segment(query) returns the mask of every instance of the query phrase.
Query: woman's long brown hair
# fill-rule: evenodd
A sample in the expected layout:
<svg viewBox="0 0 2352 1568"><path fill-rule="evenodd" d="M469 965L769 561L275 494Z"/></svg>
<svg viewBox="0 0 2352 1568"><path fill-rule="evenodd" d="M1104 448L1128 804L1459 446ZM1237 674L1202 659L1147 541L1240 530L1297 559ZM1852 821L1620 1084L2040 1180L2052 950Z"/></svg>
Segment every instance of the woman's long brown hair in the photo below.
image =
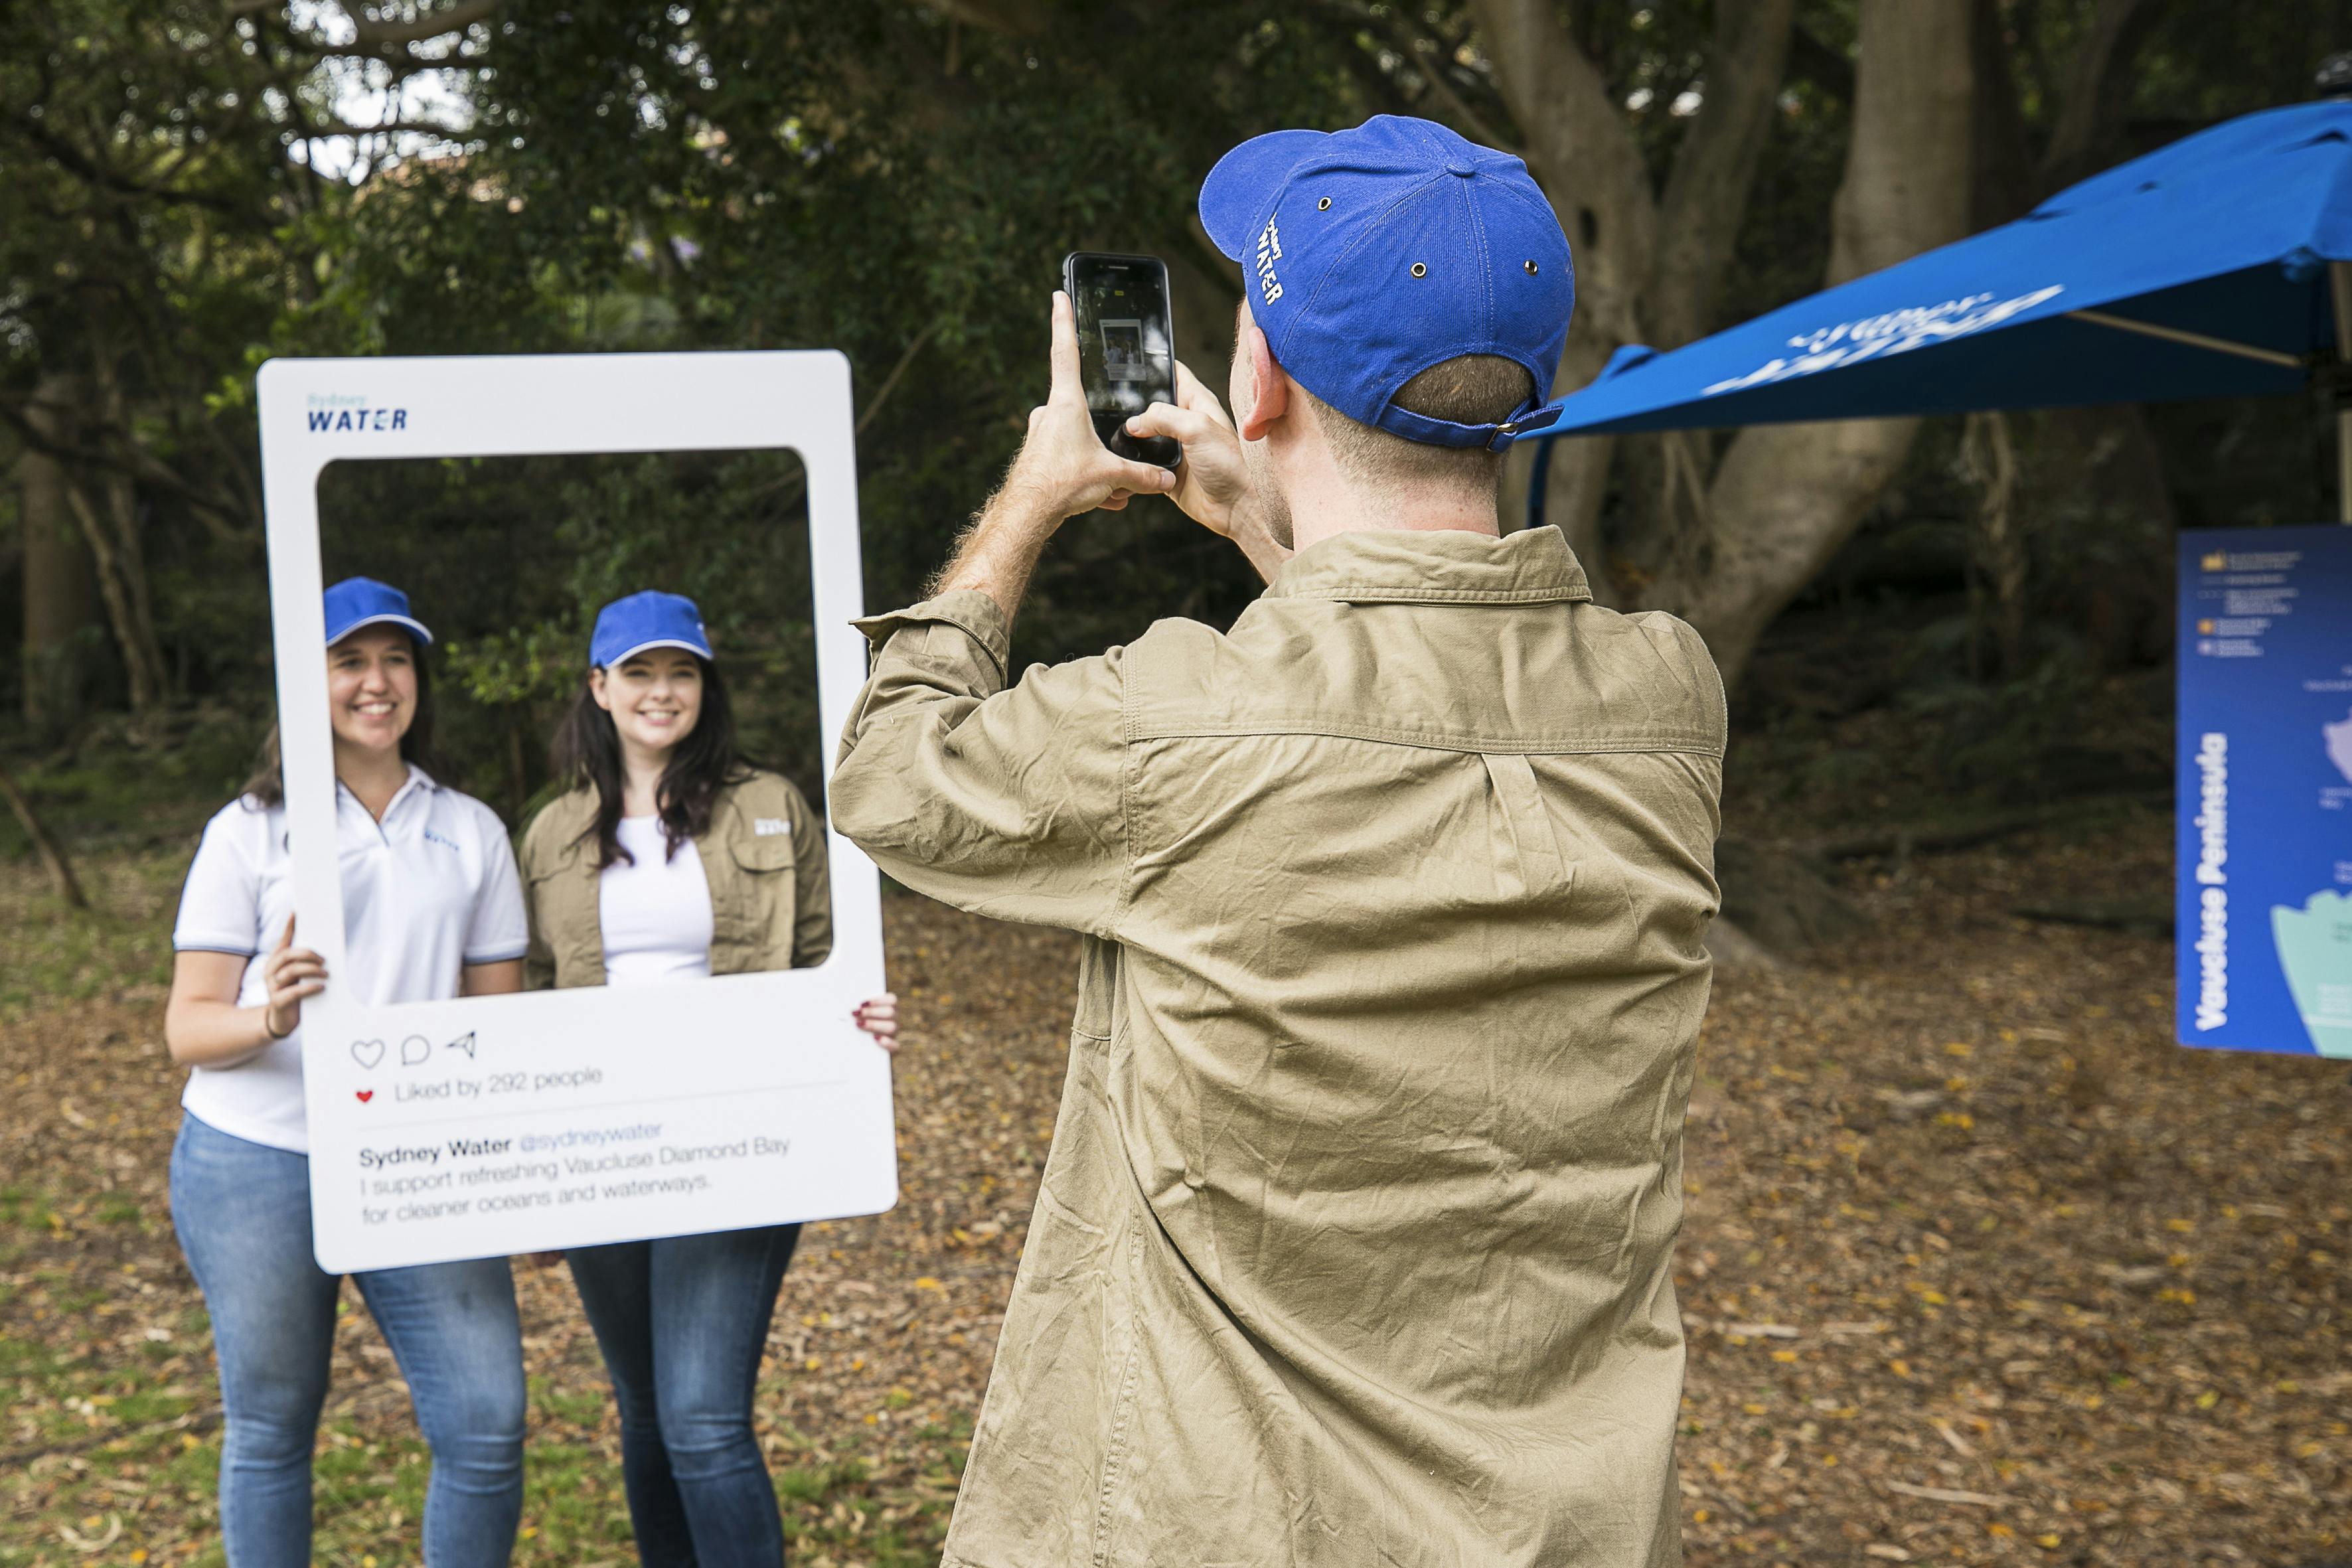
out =
<svg viewBox="0 0 2352 1568"><path fill-rule="evenodd" d="M665 859L674 858L680 846L708 833L719 790L748 776L751 765L740 755L726 684L714 663L697 655L704 689L696 728L675 745L656 789L656 808L667 843ZM599 809L594 822L581 838L593 835L599 847L598 868L634 858L618 841L618 825L625 812L625 780L620 742L612 716L596 700L586 678L558 729L551 752L556 776L596 791Z"/></svg>

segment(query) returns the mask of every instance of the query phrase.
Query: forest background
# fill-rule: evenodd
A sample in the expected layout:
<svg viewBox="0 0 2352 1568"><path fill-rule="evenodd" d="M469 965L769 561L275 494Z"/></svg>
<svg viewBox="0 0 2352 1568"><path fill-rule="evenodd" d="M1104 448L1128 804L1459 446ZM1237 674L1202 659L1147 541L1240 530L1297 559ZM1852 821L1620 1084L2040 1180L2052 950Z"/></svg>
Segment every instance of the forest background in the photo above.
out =
<svg viewBox="0 0 2352 1568"><path fill-rule="evenodd" d="M164 1180L180 1083L160 1044L171 916L199 826L245 778L273 712L253 375L268 356L837 348L853 365L867 605L908 601L1003 469L1043 388L1045 298L1070 247L1154 251L1171 264L1180 353L1220 386L1239 282L1192 216L1201 177L1255 132L1414 112L1525 154L1576 247L1580 296L1559 385L1580 385L1622 342L1667 347L2021 213L2064 184L2232 116L2311 98L2315 67L2352 41L2352 0L0 0L0 1568L216 1564L220 1407L205 1313L175 1245ZM2330 410L2317 395L1559 442L1542 498L1609 603L1678 612L1705 634L1731 689L1720 958L1685 1138L1683 1527L1692 1565L1884 1562L2343 1565L2352 1503L2352 1152L2342 1063L2179 1050L2169 1026L2173 531L2306 522L2336 515ZM896 1068L902 1202L887 1215L813 1226L788 1277L755 1405L797 1563L900 1568L936 1562L1055 1117L1075 943L894 895L885 938L908 1032ZM754 750L821 790L799 469L790 454L331 466L320 489L329 566L401 583L431 625L447 776L517 821L550 786L543 741L582 675L589 618L614 594L657 584L702 602ZM1050 548L1015 639L1020 662L1094 653L1171 614L1225 624L1258 590L1239 555L1155 499L1069 523ZM632 1554L605 1377L562 1269L518 1265L533 1405L523 1568L614 1568ZM388 1350L349 1299L319 1460L319 1562L356 1568L413 1562L425 1458ZM1526 514L1527 451L1507 468L1506 526Z"/></svg>
<svg viewBox="0 0 2352 1568"><path fill-rule="evenodd" d="M1044 298L1068 247L1150 250L1171 261L1181 354L1220 386L1238 280L1192 216L1198 181L1224 149L1257 131L1415 112L1526 154L1576 244L1581 289L1561 385L1578 384L1622 342L1667 346L2022 211L2060 184L2232 114L2309 97L2313 67L2352 33L2342 0L2222 7L2167 0L1704 0L1159 5L984 0L861 5L478 0L345 8L320 0L22 0L0 8L0 674L19 696L0 751L70 818L93 756L131 753L217 798L249 757L271 700L252 374L269 355L838 347L855 366L868 605L909 599L1005 462L1041 386ZM1890 767L1983 803L2161 784L2172 529L2330 516L2324 407L2277 399L1569 442L1551 468L1549 506L1612 602L1676 609L1701 626L1732 681L1744 731L1797 750L1762 786L1792 798L1863 789ZM328 516L371 520L331 564L392 578L446 625L445 748L459 783L516 813L547 783L541 738L579 679L587 619L606 597L654 583L701 600L765 752L818 783L798 485L789 458L357 467L330 471ZM1019 632L1023 661L1098 650L1168 614L1228 620L1256 589L1237 555L1156 500L1064 531ZM1931 720L1924 744L1875 759L1825 742L1823 725L1877 710ZM1505 511L1524 507L1522 454Z"/></svg>

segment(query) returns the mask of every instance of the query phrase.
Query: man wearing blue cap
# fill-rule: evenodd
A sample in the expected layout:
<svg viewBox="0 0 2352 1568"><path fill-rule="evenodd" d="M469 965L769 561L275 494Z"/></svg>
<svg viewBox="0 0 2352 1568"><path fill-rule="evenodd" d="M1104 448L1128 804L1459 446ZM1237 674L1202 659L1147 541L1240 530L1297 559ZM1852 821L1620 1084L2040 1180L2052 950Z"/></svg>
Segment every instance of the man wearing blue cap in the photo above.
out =
<svg viewBox="0 0 2352 1568"><path fill-rule="evenodd" d="M877 652L830 789L835 823L904 883L965 909L1086 933L1068 1082L945 1560L975 1568L1079 1564L1669 1564L1680 1557L1673 1442L1684 1362L1670 1263L1681 1208L1680 1136L1702 1012L1725 718L1721 684L1697 636L1665 615L1621 616L1597 605L1556 530L1500 536L1495 499L1501 447L1541 422L1573 290L1566 239L1521 163L1424 121L1381 117L1347 132L1278 132L1234 149L1202 187L1201 218L1244 277L1228 416L1191 375L1133 426L1184 444L1175 475L1111 456L1092 433L1067 300L1055 298L1052 391L1011 469L924 603L864 622ZM1065 518L1156 489L1244 548L1270 584L1228 631L1163 620L1123 649L1009 679L1008 630L1038 552Z"/></svg>

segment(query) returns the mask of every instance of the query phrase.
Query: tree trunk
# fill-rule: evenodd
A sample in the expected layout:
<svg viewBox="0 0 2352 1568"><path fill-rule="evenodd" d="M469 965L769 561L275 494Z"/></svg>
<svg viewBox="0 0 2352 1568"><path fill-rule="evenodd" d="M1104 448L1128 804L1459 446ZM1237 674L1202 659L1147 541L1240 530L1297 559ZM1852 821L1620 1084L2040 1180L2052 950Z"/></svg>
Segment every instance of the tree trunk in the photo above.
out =
<svg viewBox="0 0 2352 1568"><path fill-rule="evenodd" d="M90 558L68 501L68 478L61 463L47 452L28 444L16 461L23 532L23 614L22 711L28 731L48 739L70 728L87 710L97 657L102 646L95 577ZM25 414L37 434L54 441L68 436L67 390L60 377L44 379Z"/></svg>
<svg viewBox="0 0 2352 1568"><path fill-rule="evenodd" d="M162 703L168 676L152 626L133 494L128 479L110 474L100 480L100 502L93 503L87 485L68 481L66 491L68 508L97 563L100 592L127 670L131 710L144 714Z"/></svg>
<svg viewBox="0 0 2352 1568"><path fill-rule="evenodd" d="M1763 630L1845 542L1910 449L1918 420L1890 419L1751 427L1733 440L1709 489L1712 536L1688 563L1660 577L1644 600L1682 615L1704 636L1727 683L1735 681ZM1834 205L1831 286L1891 265L1968 233L1970 203L1971 0L1863 0L1853 121L1846 172Z"/></svg>
<svg viewBox="0 0 2352 1568"><path fill-rule="evenodd" d="M62 848L5 767L0 767L0 796L5 796L64 900L72 908L89 909L89 902Z"/></svg>
<svg viewBox="0 0 2352 1568"><path fill-rule="evenodd" d="M1655 190L1626 113L1550 0L1471 0L1484 52L1494 67L1498 89L1528 137L1527 160L1559 216L1576 258L1577 307L1554 386L1555 395L1588 385L1617 347L1636 342L1671 348L1704 332L1731 257L1790 47L1795 0L1748 0L1717 7L1702 104L1683 137L1662 195ZM1552 443L1545 498L1547 521L1561 528L1604 604L1625 595L1602 535L1601 515L1617 442L1584 437ZM1508 498L1524 509L1528 468L1511 468Z"/></svg>

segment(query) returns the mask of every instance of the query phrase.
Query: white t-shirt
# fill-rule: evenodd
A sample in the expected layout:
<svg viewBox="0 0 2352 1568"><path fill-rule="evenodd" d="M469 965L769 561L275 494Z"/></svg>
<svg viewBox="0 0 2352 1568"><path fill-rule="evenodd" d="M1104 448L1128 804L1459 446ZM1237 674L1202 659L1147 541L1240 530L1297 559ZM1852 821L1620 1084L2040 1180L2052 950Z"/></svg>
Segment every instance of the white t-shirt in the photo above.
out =
<svg viewBox="0 0 2352 1568"><path fill-rule="evenodd" d="M461 966L520 959L527 948L526 915L512 847L499 816L479 801L438 784L415 766L379 822L339 783L337 818L349 972L328 979L374 1004L446 999L458 994ZM174 950L221 952L247 958L238 1005L266 1003L262 959L277 946L293 906L285 811L242 798L226 806L208 823L186 879L173 935ZM308 1152L299 1029L232 1067L194 1068L184 1094L184 1108L219 1131L271 1147Z"/></svg>
<svg viewBox="0 0 2352 1568"><path fill-rule="evenodd" d="M617 825L617 838L634 862L615 861L600 872L599 913L607 984L627 984L709 976L714 914L701 858L693 843L680 843L675 857L666 857L667 845L657 816L623 817Z"/></svg>

